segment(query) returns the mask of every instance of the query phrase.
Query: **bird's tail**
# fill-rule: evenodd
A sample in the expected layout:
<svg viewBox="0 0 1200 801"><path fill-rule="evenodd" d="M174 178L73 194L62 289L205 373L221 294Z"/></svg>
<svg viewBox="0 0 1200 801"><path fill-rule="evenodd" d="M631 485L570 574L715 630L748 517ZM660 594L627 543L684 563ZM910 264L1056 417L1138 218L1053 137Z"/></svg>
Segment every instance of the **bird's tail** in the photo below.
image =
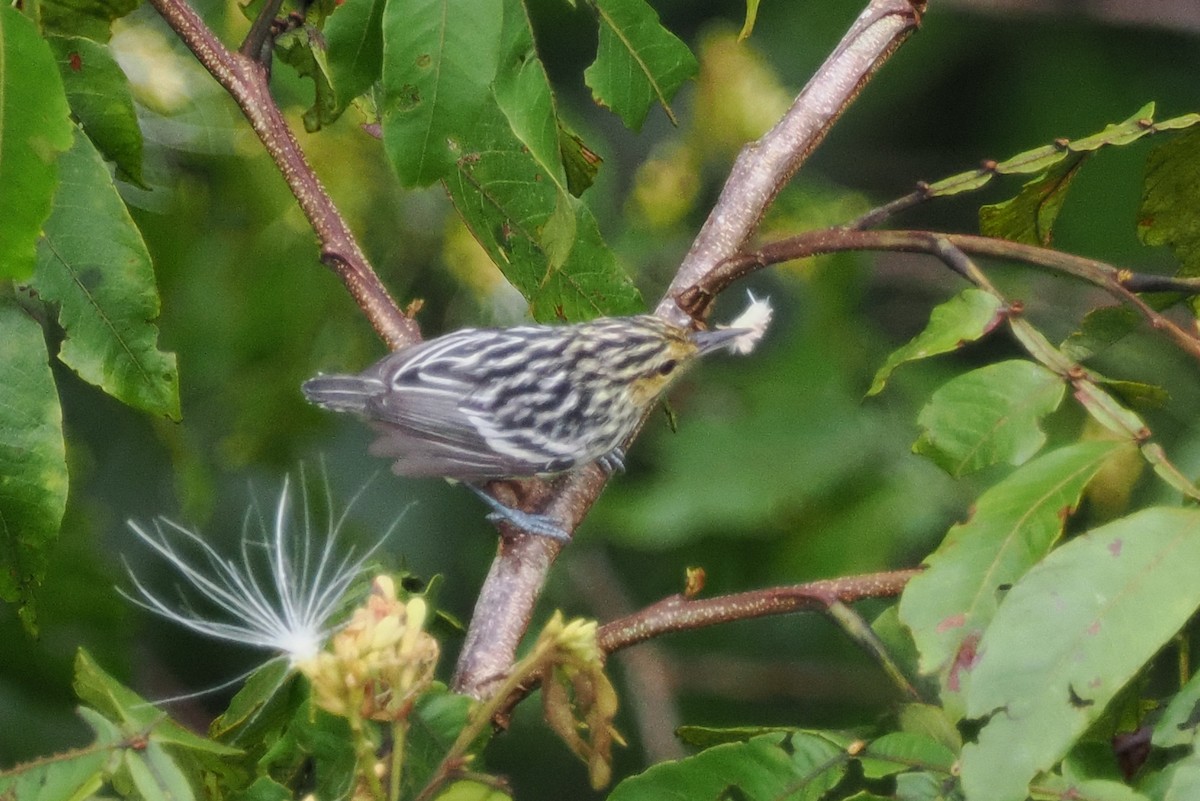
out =
<svg viewBox="0 0 1200 801"><path fill-rule="evenodd" d="M302 386L302 391L310 402L327 409L340 412L363 413L369 401L384 390L384 383L379 379L371 376L334 374L336 375L319 375L305 382Z"/></svg>

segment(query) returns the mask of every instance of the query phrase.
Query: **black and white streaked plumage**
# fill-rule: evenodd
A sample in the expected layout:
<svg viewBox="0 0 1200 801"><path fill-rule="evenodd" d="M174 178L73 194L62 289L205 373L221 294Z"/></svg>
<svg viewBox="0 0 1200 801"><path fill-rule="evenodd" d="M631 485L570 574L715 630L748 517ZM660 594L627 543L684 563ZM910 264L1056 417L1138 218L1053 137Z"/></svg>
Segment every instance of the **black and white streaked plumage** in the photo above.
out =
<svg viewBox="0 0 1200 801"><path fill-rule="evenodd" d="M381 432L370 452L393 459L393 472L408 476L437 476L473 483L562 472L595 461L610 470L622 466L622 446L651 404L697 357L724 347L734 347L751 332L741 327L695 333L648 314L557 327L534 325L500 329L464 329L393 352L361 374L318 376L302 385L308 400L329 410L358 413ZM548 531L535 522L534 533L563 536L553 525ZM517 525L530 529L529 519L521 518ZM496 501L480 493L496 509Z"/></svg>

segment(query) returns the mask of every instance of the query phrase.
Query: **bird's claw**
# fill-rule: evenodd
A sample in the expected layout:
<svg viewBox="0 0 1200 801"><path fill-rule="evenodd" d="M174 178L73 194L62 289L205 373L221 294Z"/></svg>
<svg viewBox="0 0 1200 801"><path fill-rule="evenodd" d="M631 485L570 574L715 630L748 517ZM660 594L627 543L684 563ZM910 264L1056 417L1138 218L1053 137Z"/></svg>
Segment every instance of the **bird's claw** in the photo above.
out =
<svg viewBox="0 0 1200 801"><path fill-rule="evenodd" d="M571 536L549 516L514 509L502 503L480 488L473 485L468 485L475 494L481 498L493 511L486 515L486 519L494 524L507 523L528 533L565 543L571 542Z"/></svg>

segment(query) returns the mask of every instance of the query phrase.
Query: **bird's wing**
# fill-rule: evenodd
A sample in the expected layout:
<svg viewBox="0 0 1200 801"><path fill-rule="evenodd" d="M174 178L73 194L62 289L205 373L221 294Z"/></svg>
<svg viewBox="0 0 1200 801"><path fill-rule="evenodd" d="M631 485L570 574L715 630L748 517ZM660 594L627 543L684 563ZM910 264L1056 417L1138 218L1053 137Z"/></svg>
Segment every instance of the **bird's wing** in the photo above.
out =
<svg viewBox="0 0 1200 801"><path fill-rule="evenodd" d="M477 407L467 408L466 400L486 377L487 356L466 349L472 345L472 332L468 330L437 339L396 353L380 362L373 371L383 380L383 390L368 401L364 410L366 418L379 423L380 435L371 448L372 454L394 458L393 470L400 475L434 475L464 480L531 475L543 471L543 465L520 456L517 452L497 452L481 430L481 414L488 415Z"/></svg>

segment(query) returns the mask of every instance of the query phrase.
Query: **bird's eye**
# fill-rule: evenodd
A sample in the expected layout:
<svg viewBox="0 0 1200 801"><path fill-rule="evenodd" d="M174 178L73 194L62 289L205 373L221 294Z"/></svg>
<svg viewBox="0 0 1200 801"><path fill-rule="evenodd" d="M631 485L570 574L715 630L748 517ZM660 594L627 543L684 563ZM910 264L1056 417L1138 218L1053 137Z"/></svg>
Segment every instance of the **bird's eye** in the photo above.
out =
<svg viewBox="0 0 1200 801"><path fill-rule="evenodd" d="M671 373L677 367L677 361L672 359L673 360L667 360L658 367L657 371L660 375L665 376Z"/></svg>

